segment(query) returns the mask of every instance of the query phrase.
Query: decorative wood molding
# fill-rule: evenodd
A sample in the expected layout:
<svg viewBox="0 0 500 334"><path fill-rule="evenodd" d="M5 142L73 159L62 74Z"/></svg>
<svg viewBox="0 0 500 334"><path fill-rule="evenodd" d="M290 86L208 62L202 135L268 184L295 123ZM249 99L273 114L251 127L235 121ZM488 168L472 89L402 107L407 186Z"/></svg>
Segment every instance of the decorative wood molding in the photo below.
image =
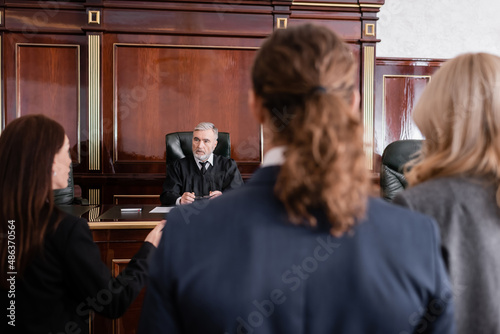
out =
<svg viewBox="0 0 500 334"><path fill-rule="evenodd" d="M124 137L120 124L124 126L135 120L129 116L136 116L137 104L145 102L145 92L150 89L154 92L158 91L157 87L152 82L151 78L147 79L139 78L136 85L124 99L125 103L121 103L121 96L117 95L120 90L120 83L127 82L125 83L136 82L131 80L123 81L119 79L119 75L126 75L128 71L119 71L120 58L121 52L127 52L126 48L143 49L159 49L167 53L169 49L182 50L181 52L199 52L196 50L206 50L206 52L220 52L224 55L226 51L256 51L259 47L249 46L200 45L196 44L189 45L161 44L113 43L113 50L112 66L113 88L113 113L112 117L113 131L113 141L112 145L113 149L112 160L113 164L131 164L135 165L146 164L150 164L165 165L165 159L140 159L132 160L123 153L123 148L125 144L121 141ZM154 145L156 158L166 150L163 145L160 152L158 144ZM145 68L142 70L145 78L151 71ZM213 69L207 64L200 65L205 69ZM249 54L245 58L250 60L253 54ZM260 135L260 127L259 132L254 134L257 139ZM134 91L137 87L137 97L134 98ZM161 133L161 137L164 138L165 133ZM260 157L262 157L262 152L260 149ZM162 120L156 121L161 124ZM150 132L155 130L150 129Z"/></svg>
<svg viewBox="0 0 500 334"><path fill-rule="evenodd" d="M100 56L101 52L100 43L100 35L89 34L88 37L88 52L89 74L88 91L89 131L89 144L88 148L89 152L89 170L93 171L97 171L101 169L100 159L101 155L100 148L100 144L101 140L100 135L100 84Z"/></svg>
<svg viewBox="0 0 500 334"><path fill-rule="evenodd" d="M21 84L20 69L25 63L21 64L20 59L21 54L20 50L25 47L46 48L61 48L65 49L69 48L73 48L77 51L75 55L76 61L76 107L76 143L74 143L77 147L77 162L81 164L81 130L82 132L81 123L81 74L80 69L81 65L80 61L81 57L80 50L80 45L76 44L61 44L39 43L16 43L15 49L16 87L16 118L22 117L21 112L21 91L23 91L20 86ZM1 98L2 93L0 90L0 101L2 101L2 110L3 108L3 101ZM0 128L2 123L0 115ZM54 115L48 115L53 118L54 118ZM1 53L1 43L0 45L0 55ZM0 68L0 76L1 74L1 67ZM66 129L67 134L69 129ZM1 59L0 64L1 65Z"/></svg>
<svg viewBox="0 0 500 334"><path fill-rule="evenodd" d="M88 224L91 230L96 230L109 229L113 230L126 229L124 230L133 229L153 229L161 221L138 221L116 222L101 222L89 221Z"/></svg>
<svg viewBox="0 0 500 334"><path fill-rule="evenodd" d="M285 29L287 28L288 20L287 18L276 18L276 28L279 29Z"/></svg>
<svg viewBox="0 0 500 334"><path fill-rule="evenodd" d="M380 8L383 6L380 4L352 4L338 3L316 2L300 2L292 1L292 5L297 6L308 6L329 7L350 8Z"/></svg>
<svg viewBox="0 0 500 334"><path fill-rule="evenodd" d="M88 24L95 24L100 25L100 16L101 12L97 10L89 10L88 13Z"/></svg>
<svg viewBox="0 0 500 334"><path fill-rule="evenodd" d="M374 37L376 36L375 29L375 24L371 23L365 23L364 34L364 36L369 36Z"/></svg>
<svg viewBox="0 0 500 334"><path fill-rule="evenodd" d="M364 75L363 104L364 136L365 152L367 167L371 170L373 170L374 135L374 87L375 53L375 46L365 46L363 52Z"/></svg>

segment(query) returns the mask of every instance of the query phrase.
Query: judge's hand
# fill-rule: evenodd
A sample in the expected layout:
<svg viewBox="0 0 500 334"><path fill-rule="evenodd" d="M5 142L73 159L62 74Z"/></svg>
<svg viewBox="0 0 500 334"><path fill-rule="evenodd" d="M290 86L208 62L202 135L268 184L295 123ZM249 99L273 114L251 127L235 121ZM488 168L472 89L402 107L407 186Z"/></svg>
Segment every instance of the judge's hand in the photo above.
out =
<svg viewBox="0 0 500 334"><path fill-rule="evenodd" d="M210 191L209 195L211 196L210 199L212 199L221 195L222 195L222 192L220 191Z"/></svg>
<svg viewBox="0 0 500 334"><path fill-rule="evenodd" d="M145 239L146 242L150 242L152 244L156 247L158 247L163 231L164 225L165 227L166 220L163 220L159 223L158 223L156 227L149 233Z"/></svg>
<svg viewBox="0 0 500 334"><path fill-rule="evenodd" d="M180 200L180 204L188 204L194 202L195 198L195 196L194 192L184 192Z"/></svg>

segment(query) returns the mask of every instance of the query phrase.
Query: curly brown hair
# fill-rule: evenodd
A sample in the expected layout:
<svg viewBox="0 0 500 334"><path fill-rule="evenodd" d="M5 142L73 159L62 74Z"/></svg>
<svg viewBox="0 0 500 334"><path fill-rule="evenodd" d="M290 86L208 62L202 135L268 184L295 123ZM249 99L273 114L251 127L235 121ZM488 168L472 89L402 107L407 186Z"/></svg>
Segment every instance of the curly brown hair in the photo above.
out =
<svg viewBox="0 0 500 334"><path fill-rule="evenodd" d="M365 212L370 183L363 150L363 131L359 110L352 105L356 102L356 63L348 46L332 31L325 27L308 24L276 31L266 40L256 56L252 70L253 88L256 96L260 98L265 109L269 111L273 136L279 143L286 143L285 161L281 168L275 188L275 194L284 204L292 223L316 226L316 219L312 213L315 209L323 209L331 224L331 233L338 236L349 230Z"/></svg>

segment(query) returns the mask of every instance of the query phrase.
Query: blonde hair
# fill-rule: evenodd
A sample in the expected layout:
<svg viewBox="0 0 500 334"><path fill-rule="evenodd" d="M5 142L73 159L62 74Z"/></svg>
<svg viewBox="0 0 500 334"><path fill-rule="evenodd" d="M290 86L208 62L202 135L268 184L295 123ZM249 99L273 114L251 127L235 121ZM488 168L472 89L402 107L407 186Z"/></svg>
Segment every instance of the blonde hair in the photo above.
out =
<svg viewBox="0 0 500 334"><path fill-rule="evenodd" d="M422 148L422 153L419 158L411 163L412 168L406 175L410 185L415 185L434 178L457 175L478 176L486 176L493 177L498 183L500 176L500 57L484 53L470 53L461 55L445 63L434 76L422 95L413 112L414 121L426 138ZM500 188L497 192L497 202L500 206Z"/></svg>
<svg viewBox="0 0 500 334"><path fill-rule="evenodd" d="M357 86L357 67L349 47L333 32L325 27L308 24L275 31L265 42L257 54L252 70L253 89L269 113L274 140L286 143L285 161L280 170L275 189L275 194L285 206L291 221L296 224L317 225L312 211L319 209L326 213L331 225L330 231L334 235L341 235L352 227L364 214L369 188L369 179L364 160L362 126L359 113L352 107Z"/></svg>

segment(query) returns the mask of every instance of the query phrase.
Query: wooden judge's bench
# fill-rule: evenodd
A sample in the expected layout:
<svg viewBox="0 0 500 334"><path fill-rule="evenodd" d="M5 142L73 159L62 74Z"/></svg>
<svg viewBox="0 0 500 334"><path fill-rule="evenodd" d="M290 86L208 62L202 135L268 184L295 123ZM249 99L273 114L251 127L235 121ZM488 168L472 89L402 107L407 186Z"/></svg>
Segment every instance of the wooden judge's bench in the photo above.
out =
<svg viewBox="0 0 500 334"><path fill-rule="evenodd" d="M83 196L93 205L86 215L105 262L115 274L122 269L137 250L154 223L137 220L135 225L120 221L99 221L98 217L113 205L158 205L166 168L165 135L170 132L189 131L200 121L211 121L221 130L231 134L231 156L236 162L244 179L248 179L261 163L263 146L260 126L253 118L247 106L247 93L251 85L249 75L254 56L263 40L275 30L309 22L328 26L340 34L349 45L359 64L358 78L361 97L360 111L364 119L367 165L376 175L378 159L384 146L399 135L404 125L393 120L406 112L430 78L430 74L439 66L439 62L386 59L376 62L377 16L385 0L292 1L248 0L199 1L195 0L159 1L108 0L79 0L51 2L31 0L0 0L1 95L0 129L17 117L29 114L44 114L55 119L63 125L70 140L75 183L81 187ZM91 333L135 333L142 301L141 296L120 320L106 320L96 316L91 322ZM382 72L375 72L380 64Z"/></svg>

